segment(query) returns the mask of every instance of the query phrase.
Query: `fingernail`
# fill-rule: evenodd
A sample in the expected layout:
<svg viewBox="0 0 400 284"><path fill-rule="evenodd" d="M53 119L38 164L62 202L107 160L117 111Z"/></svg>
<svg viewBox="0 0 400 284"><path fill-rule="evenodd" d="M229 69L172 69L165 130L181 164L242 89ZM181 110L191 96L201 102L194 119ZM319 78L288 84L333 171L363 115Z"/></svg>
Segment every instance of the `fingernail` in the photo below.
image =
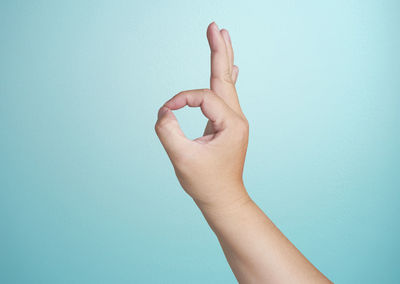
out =
<svg viewBox="0 0 400 284"><path fill-rule="evenodd" d="M169 109L166 107L164 106L160 108L158 114L158 119L160 119L163 115L164 117L164 114L168 112Z"/></svg>
<svg viewBox="0 0 400 284"><path fill-rule="evenodd" d="M219 31L219 29L218 25L214 22L213 21L214 27L215 29Z"/></svg>

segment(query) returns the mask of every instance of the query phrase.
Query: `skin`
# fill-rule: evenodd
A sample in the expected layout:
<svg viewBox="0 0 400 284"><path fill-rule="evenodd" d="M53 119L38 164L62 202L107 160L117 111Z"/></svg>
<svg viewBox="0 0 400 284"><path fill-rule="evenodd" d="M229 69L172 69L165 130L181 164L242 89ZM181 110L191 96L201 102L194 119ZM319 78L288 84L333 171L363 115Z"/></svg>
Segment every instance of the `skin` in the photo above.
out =
<svg viewBox="0 0 400 284"><path fill-rule="evenodd" d="M238 67L234 65L234 57L231 40L228 31L224 29L220 30L214 22L208 26L207 36L211 52L211 66L210 89L200 89L180 92L164 104L159 110L155 130L173 165L177 177L184 190L192 197L216 235L233 272L240 283L332 283L313 266L279 230L254 202L249 196L243 183L243 170L248 143L249 127L248 122L241 109L235 86L238 75ZM193 140L186 138L179 126L173 111L186 106L200 107L208 122L203 136Z"/></svg>

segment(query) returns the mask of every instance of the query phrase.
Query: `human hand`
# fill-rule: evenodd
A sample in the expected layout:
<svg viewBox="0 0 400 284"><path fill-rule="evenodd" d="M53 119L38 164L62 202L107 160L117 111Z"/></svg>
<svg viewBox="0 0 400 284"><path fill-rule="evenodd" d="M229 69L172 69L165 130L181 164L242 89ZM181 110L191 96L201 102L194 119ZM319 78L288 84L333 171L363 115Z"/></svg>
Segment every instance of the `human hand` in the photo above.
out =
<svg viewBox="0 0 400 284"><path fill-rule="evenodd" d="M238 68L233 65L233 51L228 32L224 30L220 31L214 22L208 26L207 35L211 51L211 76L210 81L211 89L201 89L181 92L168 101L160 108L155 130L173 165L177 176L180 183L187 193L200 205L221 207L231 204L239 200L247 199L248 195L243 185L242 176L248 141L248 123L240 108L235 86L238 72ZM186 138L179 126L175 116L172 111L187 106L194 107L200 107L203 113L209 120L203 136L193 140Z"/></svg>
<svg viewBox="0 0 400 284"><path fill-rule="evenodd" d="M278 229L273 223L249 197L243 184L242 176L248 141L248 123L240 108L235 86L238 70L233 64L233 51L227 30L220 30L213 22L208 28L207 35L211 50L211 68L210 89L193 90L181 92L165 103L160 109L155 127L157 134L171 161L181 185L196 202L210 226L217 236L226 257L239 283L332 283L313 266ZM209 120L203 136L191 141L185 137L172 111L187 106L200 107L203 113Z"/></svg>

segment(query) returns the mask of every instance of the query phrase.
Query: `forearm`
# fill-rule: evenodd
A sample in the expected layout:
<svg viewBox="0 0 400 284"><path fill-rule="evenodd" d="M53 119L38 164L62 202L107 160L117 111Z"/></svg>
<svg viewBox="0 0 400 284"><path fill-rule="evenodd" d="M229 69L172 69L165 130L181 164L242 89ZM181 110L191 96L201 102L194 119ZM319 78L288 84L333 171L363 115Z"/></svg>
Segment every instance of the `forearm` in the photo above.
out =
<svg viewBox="0 0 400 284"><path fill-rule="evenodd" d="M233 272L240 283L330 283L294 246L279 230L272 222L246 194L236 200L229 205L225 204L221 206L217 204L203 204L196 202L210 226L217 236ZM246 192L244 188L240 191Z"/></svg>

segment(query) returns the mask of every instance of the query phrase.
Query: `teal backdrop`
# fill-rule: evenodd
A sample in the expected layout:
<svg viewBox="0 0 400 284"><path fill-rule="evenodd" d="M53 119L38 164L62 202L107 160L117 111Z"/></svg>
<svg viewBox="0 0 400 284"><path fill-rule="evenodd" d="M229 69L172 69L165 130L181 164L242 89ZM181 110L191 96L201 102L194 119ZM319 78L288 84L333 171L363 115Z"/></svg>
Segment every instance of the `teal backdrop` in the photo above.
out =
<svg viewBox="0 0 400 284"><path fill-rule="evenodd" d="M192 200L181 190L169 161L154 132L157 109L170 97L182 90L209 87L209 49L206 37L206 26L213 21L230 31L240 72L237 87L243 109L250 123L250 138L244 176L249 194L297 247L324 273L336 283L399 283L400 143L400 5L398 1L62 1L2 1L0 7L0 283L236 283L214 235ZM206 122L197 108L177 111L178 118L189 138L199 137Z"/></svg>

